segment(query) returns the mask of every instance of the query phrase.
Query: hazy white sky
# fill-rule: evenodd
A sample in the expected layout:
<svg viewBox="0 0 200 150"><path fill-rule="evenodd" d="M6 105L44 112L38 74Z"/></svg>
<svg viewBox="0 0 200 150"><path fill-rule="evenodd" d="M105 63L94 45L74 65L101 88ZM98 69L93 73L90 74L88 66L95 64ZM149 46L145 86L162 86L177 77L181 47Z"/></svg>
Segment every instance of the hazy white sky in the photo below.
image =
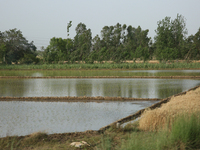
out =
<svg viewBox="0 0 200 150"><path fill-rule="evenodd" d="M41 46L47 46L52 37L58 37L67 38L67 23L72 20L72 26L70 29L70 38L75 37L75 27L81 22L91 29L93 38L96 34L100 34L101 29L106 25L111 26L117 23L129 25L136 27L140 25L143 30L149 29L149 37L154 37L157 26L157 21L161 20L168 16L174 19L178 13L182 15L186 18L186 23L188 31L188 35L195 34L200 26L200 0L33 0L0 0L0 31L3 32L10 29L16 28L22 31L23 35L29 40L30 43L32 40L39 50Z"/></svg>

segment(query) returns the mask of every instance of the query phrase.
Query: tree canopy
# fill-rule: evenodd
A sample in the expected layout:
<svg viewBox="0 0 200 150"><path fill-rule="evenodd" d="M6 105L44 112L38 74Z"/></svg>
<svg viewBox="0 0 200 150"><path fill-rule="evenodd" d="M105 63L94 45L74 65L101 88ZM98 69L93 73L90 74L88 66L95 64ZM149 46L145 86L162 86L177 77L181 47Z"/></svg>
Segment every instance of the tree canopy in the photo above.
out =
<svg viewBox="0 0 200 150"><path fill-rule="evenodd" d="M2 61L4 63L9 64L12 62L19 63L17 62L24 63L31 63L36 62L38 61L36 57L36 46L31 42L29 43L24 36L23 36L21 31L16 29L12 29L4 32L0 32L0 61Z"/></svg>
<svg viewBox="0 0 200 150"><path fill-rule="evenodd" d="M158 26L156 32L157 34L155 38L156 52L156 58L160 60L164 60L183 59L184 57L186 52L184 48L185 44L185 41L187 32L185 18L181 15L178 14L176 18L177 19L171 20L171 18L170 17L166 17L160 21L158 21Z"/></svg>

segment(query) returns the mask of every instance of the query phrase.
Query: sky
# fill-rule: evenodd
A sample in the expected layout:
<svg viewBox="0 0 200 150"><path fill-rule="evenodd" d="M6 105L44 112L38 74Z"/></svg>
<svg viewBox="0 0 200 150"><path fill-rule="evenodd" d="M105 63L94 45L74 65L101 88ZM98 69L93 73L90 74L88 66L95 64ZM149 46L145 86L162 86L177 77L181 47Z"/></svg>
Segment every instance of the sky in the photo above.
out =
<svg viewBox="0 0 200 150"><path fill-rule="evenodd" d="M197 32L200 27L200 0L33 0L0 0L0 32L16 28L21 31L23 35L29 42L33 41L39 51L42 46L47 47L51 38L56 37L67 38L67 24L72 20L72 26L69 33L69 38L74 38L76 33L75 30L76 26L81 22L86 25L87 29L91 29L93 37L100 34L103 27L106 26L116 25L117 23L131 25L136 28L140 25L143 30L149 29L149 34L147 35L153 39L156 34L155 31L157 27L157 22L163 19L167 16L174 20L178 13L186 18L186 27L188 31L188 36Z"/></svg>

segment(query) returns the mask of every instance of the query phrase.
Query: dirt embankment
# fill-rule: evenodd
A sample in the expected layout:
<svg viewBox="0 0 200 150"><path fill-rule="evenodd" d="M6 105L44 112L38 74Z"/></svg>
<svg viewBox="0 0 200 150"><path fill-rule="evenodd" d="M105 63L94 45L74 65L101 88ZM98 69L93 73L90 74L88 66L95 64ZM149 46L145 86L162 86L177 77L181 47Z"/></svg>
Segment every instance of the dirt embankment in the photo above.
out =
<svg viewBox="0 0 200 150"><path fill-rule="evenodd" d="M152 98L153 99L147 98L136 98L120 97L103 97L99 96L95 97L89 97L85 96L81 97L73 97L67 96L65 97L0 97L0 101L34 101L51 102L82 102L103 102L108 101L106 102L113 101L157 101L162 99Z"/></svg>
<svg viewBox="0 0 200 150"><path fill-rule="evenodd" d="M7 79L11 78L15 78L30 79L48 79L53 78L57 79L78 78L142 78L157 79L200 79L200 76L45 76L41 77L25 76L0 76L0 78L9 78Z"/></svg>

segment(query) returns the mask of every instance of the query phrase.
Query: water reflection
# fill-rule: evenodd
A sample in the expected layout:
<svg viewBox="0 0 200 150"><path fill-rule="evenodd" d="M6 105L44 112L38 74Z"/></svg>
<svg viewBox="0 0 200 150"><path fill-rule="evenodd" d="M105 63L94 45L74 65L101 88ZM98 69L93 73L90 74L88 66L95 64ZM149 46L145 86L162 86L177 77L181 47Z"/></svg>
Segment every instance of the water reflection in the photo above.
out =
<svg viewBox="0 0 200 150"><path fill-rule="evenodd" d="M200 80L182 79L124 79L0 79L0 96L7 96L26 97L30 97L53 96L91 96L93 97L98 96L121 97L147 98L164 98L181 92L189 89L195 86L200 85Z"/></svg>
<svg viewBox="0 0 200 150"><path fill-rule="evenodd" d="M75 131L97 130L113 122L136 112L139 110L149 106L157 102L142 101L136 101L134 102L108 102L98 103L92 102L88 103L78 102L69 103L65 102L0 102L0 137L10 136L17 135L25 135L30 134L34 132L44 131L50 134L54 133L77 132Z"/></svg>

